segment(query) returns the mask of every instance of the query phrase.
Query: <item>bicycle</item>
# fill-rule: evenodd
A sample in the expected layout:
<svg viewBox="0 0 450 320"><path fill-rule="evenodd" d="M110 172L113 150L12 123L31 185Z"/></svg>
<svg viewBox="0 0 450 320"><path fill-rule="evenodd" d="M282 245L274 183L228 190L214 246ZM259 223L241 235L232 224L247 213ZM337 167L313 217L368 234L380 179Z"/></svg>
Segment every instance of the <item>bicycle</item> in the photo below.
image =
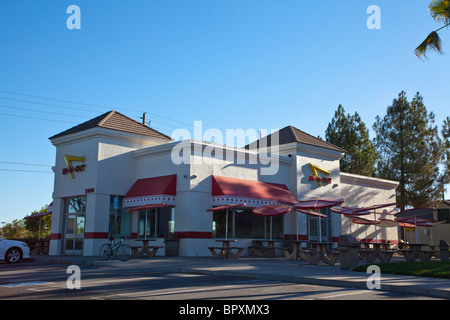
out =
<svg viewBox="0 0 450 320"><path fill-rule="evenodd" d="M122 237L121 241L114 243L114 238L109 238L110 243L106 243L101 246L99 253L101 259L104 260L108 260L114 253L118 259L122 261L126 261L130 259L133 255L132 247L127 244L124 244L124 241L125 237L123 234Z"/></svg>

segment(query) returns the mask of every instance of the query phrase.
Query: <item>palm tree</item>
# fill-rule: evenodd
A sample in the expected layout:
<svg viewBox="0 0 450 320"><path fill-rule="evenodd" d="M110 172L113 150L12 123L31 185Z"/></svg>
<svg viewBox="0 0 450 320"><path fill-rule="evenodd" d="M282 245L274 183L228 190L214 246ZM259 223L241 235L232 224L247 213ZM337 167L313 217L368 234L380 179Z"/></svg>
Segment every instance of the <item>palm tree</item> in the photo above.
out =
<svg viewBox="0 0 450 320"><path fill-rule="evenodd" d="M439 31L446 27L450 26L450 0L433 0L429 6L429 11L434 20L440 23L444 23L444 26L430 33L424 41L415 49L415 53L417 57L422 58L426 56L427 51L433 50L441 54L443 53L442 49L441 40L438 34Z"/></svg>

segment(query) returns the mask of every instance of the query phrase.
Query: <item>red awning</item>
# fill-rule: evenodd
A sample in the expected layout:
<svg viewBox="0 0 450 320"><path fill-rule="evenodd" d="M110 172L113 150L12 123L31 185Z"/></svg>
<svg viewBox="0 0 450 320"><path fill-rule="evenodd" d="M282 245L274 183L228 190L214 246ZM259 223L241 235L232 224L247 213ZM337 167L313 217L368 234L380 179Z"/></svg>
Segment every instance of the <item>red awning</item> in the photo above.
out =
<svg viewBox="0 0 450 320"><path fill-rule="evenodd" d="M42 213L39 213L37 214L24 217L25 220L36 218L38 218L46 216L52 214L52 212L46 212Z"/></svg>
<svg viewBox="0 0 450 320"><path fill-rule="evenodd" d="M167 175L169 176L164 176L142 179L137 180L135 183L125 196L123 202L123 207L130 207L141 206L149 204L156 204L167 203L167 205L174 205L176 200L176 175Z"/></svg>
<svg viewBox="0 0 450 320"><path fill-rule="evenodd" d="M241 203L246 203L250 207L259 207L265 205L272 205L281 204L292 205L298 201L296 199L289 190L286 185L282 184L269 183L260 181L256 181L212 175L212 191L213 205L225 205Z"/></svg>
<svg viewBox="0 0 450 320"><path fill-rule="evenodd" d="M275 216L283 214L285 214L291 211L291 209L289 206L281 205L268 205L260 207L259 207L252 210L253 213L260 216Z"/></svg>
<svg viewBox="0 0 450 320"><path fill-rule="evenodd" d="M127 210L129 212L133 212L138 211L151 209L163 207L168 205L166 203L162 203L160 204L151 204L135 207L132 208Z"/></svg>

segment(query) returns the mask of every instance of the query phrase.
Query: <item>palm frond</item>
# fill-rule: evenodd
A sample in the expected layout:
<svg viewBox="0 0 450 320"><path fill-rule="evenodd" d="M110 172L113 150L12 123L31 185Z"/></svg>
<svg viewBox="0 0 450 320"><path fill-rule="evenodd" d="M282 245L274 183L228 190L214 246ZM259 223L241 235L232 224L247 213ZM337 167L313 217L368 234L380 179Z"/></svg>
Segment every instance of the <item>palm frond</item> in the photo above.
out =
<svg viewBox="0 0 450 320"><path fill-rule="evenodd" d="M415 53L417 57L422 58L422 57L427 58L426 55L427 51L433 50L438 53L442 54L443 52L442 51L441 40L437 32L433 30L427 37L415 50Z"/></svg>
<svg viewBox="0 0 450 320"><path fill-rule="evenodd" d="M448 23L450 22L450 0L434 0L429 4L429 9L430 13L435 20L439 22Z"/></svg>

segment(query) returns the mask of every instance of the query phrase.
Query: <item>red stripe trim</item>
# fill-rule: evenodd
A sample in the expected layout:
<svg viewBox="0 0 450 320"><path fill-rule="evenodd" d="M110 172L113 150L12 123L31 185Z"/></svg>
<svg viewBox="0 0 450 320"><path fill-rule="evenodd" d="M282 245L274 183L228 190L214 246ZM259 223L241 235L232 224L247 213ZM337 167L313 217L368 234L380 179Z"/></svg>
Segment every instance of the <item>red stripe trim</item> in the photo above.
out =
<svg viewBox="0 0 450 320"><path fill-rule="evenodd" d="M50 240L58 240L62 238L62 234L60 233L55 233L50 235Z"/></svg>
<svg viewBox="0 0 450 320"><path fill-rule="evenodd" d="M212 239L212 232L194 232L186 231L184 232L175 232L175 234L179 237L177 238L190 239Z"/></svg>
<svg viewBox="0 0 450 320"><path fill-rule="evenodd" d="M87 232L84 234L84 238L87 239L108 239L109 235L109 233L107 232Z"/></svg>

